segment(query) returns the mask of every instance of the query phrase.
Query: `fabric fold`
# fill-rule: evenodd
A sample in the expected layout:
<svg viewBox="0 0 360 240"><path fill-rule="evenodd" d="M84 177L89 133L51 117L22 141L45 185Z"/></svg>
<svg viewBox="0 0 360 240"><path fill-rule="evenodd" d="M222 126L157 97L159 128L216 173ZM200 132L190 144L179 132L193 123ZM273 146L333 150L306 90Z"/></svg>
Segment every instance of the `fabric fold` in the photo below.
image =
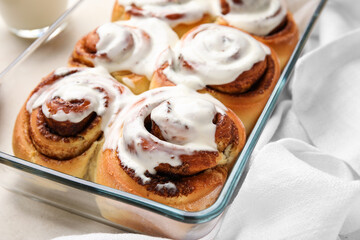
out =
<svg viewBox="0 0 360 240"><path fill-rule="evenodd" d="M340 160L321 152L307 143L294 139L284 139L277 142L271 143L264 147L257 155L252 164L243 186L229 211L229 215L225 220L219 235L223 239L336 239L350 211L352 211L351 206L359 206L360 182L355 180L350 168ZM230 232L225 226L231 226L231 222L239 222L239 230ZM329 171L329 165L333 169L337 169L337 173ZM355 231L357 228L348 230Z"/></svg>
<svg viewBox="0 0 360 240"><path fill-rule="evenodd" d="M360 149L357 147L360 142L360 126L358 122L360 118L360 112L358 108L360 101L359 95L360 89L360 49L357 47L360 40L360 29L346 35L336 41L316 50L302 58L299 62L297 66L292 87L293 97L293 109L299 120L315 146L324 151L344 160L350 164L358 174L360 172Z"/></svg>

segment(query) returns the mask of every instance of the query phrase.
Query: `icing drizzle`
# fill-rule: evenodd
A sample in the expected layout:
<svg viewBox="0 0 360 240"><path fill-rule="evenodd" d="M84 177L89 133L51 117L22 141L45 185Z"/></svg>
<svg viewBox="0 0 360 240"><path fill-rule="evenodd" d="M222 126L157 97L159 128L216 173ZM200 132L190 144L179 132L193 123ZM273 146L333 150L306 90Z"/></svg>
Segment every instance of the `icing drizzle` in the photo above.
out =
<svg viewBox="0 0 360 240"><path fill-rule="evenodd" d="M150 0L146 1L140 0L121 0L123 1L118 1L120 4L125 6L125 11L130 12L134 15L140 15L146 17L155 17L164 21L172 27L173 27L181 23L185 23L190 24L199 21L204 15L206 13L210 11L210 7L207 0Z"/></svg>
<svg viewBox="0 0 360 240"><path fill-rule="evenodd" d="M217 152L217 147L215 141L215 136L216 126L212 121L217 113L225 113L226 107L217 100L206 94L200 94L195 91L183 86L177 86L175 87L165 87L151 90L140 95L135 98L133 103L126 107L117 117L109 132L104 144L104 149L112 149L116 151L123 166L134 170L135 176L139 177L145 183L151 180L145 173L156 174L155 168L162 163L166 163L174 167L182 165L180 155L190 155L194 152L201 151ZM144 123L149 116L157 124L164 136L165 140L160 139L149 132ZM176 131L174 128L182 129L184 131Z"/></svg>
<svg viewBox="0 0 360 240"><path fill-rule="evenodd" d="M224 12L222 7L221 0L215 0L217 1L212 1L215 14L221 16L231 25L242 29L250 33L261 36L265 36L267 35L278 26L279 26L285 17L287 12L285 4L283 0L243 0L239 1L231 0L225 0L228 8L228 12Z"/></svg>
<svg viewBox="0 0 360 240"><path fill-rule="evenodd" d="M116 81L107 73L105 69L99 68L85 68L81 69L71 68L60 68L54 72L54 76L59 78L51 84L46 84L33 93L26 104L26 110L30 113L35 109L41 106L43 112L46 117L62 122L67 121L78 123L91 114L90 113L95 112L98 116L102 116L102 130L104 130L108 124L112 122L114 115L120 111L124 107L126 103L132 96L132 92ZM50 113L47 102L55 98L60 98L66 101L85 99L89 104L85 111L75 111L65 112L60 109L54 113ZM75 71L74 73L69 73Z"/></svg>
<svg viewBox="0 0 360 240"><path fill-rule="evenodd" d="M96 46L97 50L97 56L94 61L95 66L103 66L110 72L127 70L137 74L145 75L149 80L155 70L155 63L158 56L162 51L170 46L173 46L178 41L178 37L167 24L155 18L149 18L147 19L134 17L127 21L120 21L113 23L107 23L101 26L97 29L97 33L99 36L99 40ZM105 54L106 58L103 57Z"/></svg>
<svg viewBox="0 0 360 240"><path fill-rule="evenodd" d="M173 50L170 48L163 52L159 59L158 67L169 65L162 71L169 80L176 84L183 84L194 89L201 89L208 85L220 85L232 82L242 73L251 69L254 64L264 60L266 55L270 54L269 48L259 42L249 35L235 28L216 24L203 24L193 30L188 34L177 44Z"/></svg>

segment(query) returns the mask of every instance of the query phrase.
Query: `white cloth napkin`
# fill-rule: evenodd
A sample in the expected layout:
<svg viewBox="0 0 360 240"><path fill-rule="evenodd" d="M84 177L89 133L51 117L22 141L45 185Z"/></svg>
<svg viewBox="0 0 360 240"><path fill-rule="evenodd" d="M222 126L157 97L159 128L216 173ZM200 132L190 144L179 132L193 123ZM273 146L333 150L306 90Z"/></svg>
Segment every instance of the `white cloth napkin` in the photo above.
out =
<svg viewBox="0 0 360 240"><path fill-rule="evenodd" d="M330 0L323 14L307 49L308 53L301 58L297 65L294 77L266 127L254 153L249 172L245 181L222 224L217 239L300 239L304 240L325 239L360 239L360 97L360 29L356 30L360 25L360 2L355 0ZM156 239L135 234L94 234L90 235L62 237L56 240L103 239ZM301 1L293 0L296 5Z"/></svg>

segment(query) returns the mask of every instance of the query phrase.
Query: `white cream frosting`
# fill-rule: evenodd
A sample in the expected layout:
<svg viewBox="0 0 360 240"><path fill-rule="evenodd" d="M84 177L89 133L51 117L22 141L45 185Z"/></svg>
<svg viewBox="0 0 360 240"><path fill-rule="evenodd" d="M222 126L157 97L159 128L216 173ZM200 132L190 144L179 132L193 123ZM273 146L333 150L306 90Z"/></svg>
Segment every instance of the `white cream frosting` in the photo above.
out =
<svg viewBox="0 0 360 240"><path fill-rule="evenodd" d="M109 75L104 68L87 68L77 69L79 71L66 76L64 76L67 73L74 70L74 68L60 68L54 72L54 75L61 76L60 78L51 84L45 85L31 96L26 105L26 109L30 114L34 108L35 109L41 106L45 116L60 122L65 121L76 123L81 121L91 113L95 112L98 116L102 116L102 131L111 122L114 115L121 110L133 95L125 86L122 93L119 89L120 84ZM51 114L46 103L55 98L55 96L67 101L83 99L90 102L89 106L85 111L77 112L72 112L66 113L60 109L55 114ZM103 91L99 91L100 87Z"/></svg>
<svg viewBox="0 0 360 240"><path fill-rule="evenodd" d="M134 102L123 109L123 111L119 114L111 127L104 144L104 149L112 149L116 151L124 166L134 170L135 175L141 178L145 184L150 180L145 174L147 170L151 175L156 173L155 168L162 163L166 163L174 167L182 164L180 155L189 155L196 151L217 151L217 147L215 141L215 136L216 126L212 121L217 113L225 114L226 107L216 99L206 94L200 94L195 91L184 86L177 86L175 87L164 87L148 91L134 98ZM152 120L156 122L162 133L168 132L163 136L171 141L164 141L151 134L145 127L144 122L149 115L151 115ZM145 139L156 143L157 147L150 146L145 151L142 146ZM185 130L177 132L172 128L181 128Z"/></svg>
<svg viewBox="0 0 360 240"><path fill-rule="evenodd" d="M96 46L97 50L97 56L94 61L95 66L104 66L109 72L122 71L130 71L140 75L144 75L150 80L155 69L155 62L160 53L170 46L174 46L178 39L178 37L168 25L160 20L155 18L142 18L134 17L127 21L120 21L112 23L107 23L101 26L97 29L97 33L99 36L99 40ZM106 53L107 58L100 57Z"/></svg>
<svg viewBox="0 0 360 240"><path fill-rule="evenodd" d="M172 27L182 23L190 24L198 21L203 18L204 14L210 12L210 5L208 4L208 0L146 0L118 0L118 3L125 6L125 11L134 10L130 5L134 4L142 10L137 10L142 15L146 17L155 17L164 21L168 23ZM171 15L175 15L179 17L176 18L171 18Z"/></svg>
<svg viewBox="0 0 360 240"><path fill-rule="evenodd" d="M213 103L207 101L200 98L193 99L185 96L181 97L171 98L153 109L151 113L151 118L160 128L162 135L167 142L190 147L193 146L204 149L216 150L217 146L215 142L215 126L212 121L217 111Z"/></svg>
<svg viewBox="0 0 360 240"><path fill-rule="evenodd" d="M224 15L221 13L221 9L220 0L211 0L212 2L214 14L221 16L231 25L242 29L248 32L256 35L263 36L267 35L273 30L282 22L285 17L287 13L285 2L282 0L241 0L241 3L236 3L232 0L226 0L230 7L230 12Z"/></svg>
<svg viewBox="0 0 360 240"><path fill-rule="evenodd" d="M163 52L158 61L158 67L162 67L166 62L170 65L162 71L169 80L176 84L182 84L194 89L201 89L208 85L220 85L232 82L242 73L251 69L254 64L264 60L266 55L270 54L270 49L253 38L249 35L235 28L216 24L203 24L195 29L178 43L173 50L170 48ZM191 69L184 67L183 59L187 64L191 66Z"/></svg>

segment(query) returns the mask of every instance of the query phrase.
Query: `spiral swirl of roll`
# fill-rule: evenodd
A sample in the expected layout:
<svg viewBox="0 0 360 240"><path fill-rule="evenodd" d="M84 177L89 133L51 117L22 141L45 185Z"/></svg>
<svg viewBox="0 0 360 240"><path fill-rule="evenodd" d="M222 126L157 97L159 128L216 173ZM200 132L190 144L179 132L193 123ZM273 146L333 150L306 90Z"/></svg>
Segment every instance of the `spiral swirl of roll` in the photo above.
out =
<svg viewBox="0 0 360 240"><path fill-rule="evenodd" d="M205 199L208 194L219 191L227 176L227 172L243 147L246 138L243 124L233 113L212 97L181 86L155 89L139 95L135 102L124 110L118 117L112 128L111 135L105 141L99 169L95 181L107 185L142 196L179 208L188 209L199 207L200 199ZM214 196L210 202L200 206L204 208L214 201Z"/></svg>
<svg viewBox="0 0 360 240"><path fill-rule="evenodd" d="M178 41L178 37L166 24L155 18L144 19L140 18L134 18L128 21L122 21L111 23L107 23L102 25L87 35L76 44L72 57L70 60L70 65L99 66L105 67L109 72L122 71L130 71L134 73L144 75L150 79L154 71L156 58L164 49L174 45Z"/></svg>
<svg viewBox="0 0 360 240"><path fill-rule="evenodd" d="M246 31L252 34L260 36L265 36L270 34L279 27L280 27L286 18L287 10L283 0L215 0L213 6L214 4L214 10L218 15L222 17L231 25L237 27Z"/></svg>
<svg viewBox="0 0 360 240"><path fill-rule="evenodd" d="M166 86L183 85L201 92L208 93L215 97L239 116L246 128L247 134L249 134L255 124L271 93L275 86L280 74L279 61L274 51L251 36L234 27L227 26L216 24L204 24L193 29L187 34L183 36L180 42L176 45L174 49L168 49L161 54L158 61L158 68L154 75L150 84L150 89Z"/></svg>
<svg viewBox="0 0 360 240"><path fill-rule="evenodd" d="M159 54L167 48L174 45L178 40L177 36L167 24L155 18L149 18L147 19L134 17L130 20L103 24L82 38L77 43L68 64L76 67L83 66L92 67L97 66L101 66L105 68L119 81L124 84L136 93L140 93L148 89L149 82L155 69L155 63Z"/></svg>
<svg viewBox="0 0 360 240"><path fill-rule="evenodd" d="M263 74L266 68L266 56L271 52L268 48L249 35L235 28L216 24L204 24L192 30L188 34L183 36L182 41L178 43L174 50L169 49L162 54L159 61L159 68L164 75L172 82L176 84L184 84L198 90L208 86L210 86L220 91L231 93L241 93L247 91Z"/></svg>
<svg viewBox="0 0 360 240"><path fill-rule="evenodd" d="M104 132L112 122L115 115L124 107L126 103L133 95L130 90L113 79L104 69L92 68L61 68L48 75L32 92L18 116L14 131L13 146L15 155L22 158L45 166L49 166L63 172L78 176L85 174L88 161L92 158L99 144ZM71 162L84 162L75 167L71 167ZM67 169L61 169L62 164Z"/></svg>
<svg viewBox="0 0 360 240"><path fill-rule="evenodd" d="M217 23L236 27L245 31L253 35L256 39L270 47L276 52L280 61L280 69L283 70L296 46L299 39L299 31L296 23L291 13L288 11L284 0L215 0L213 2L215 13L219 16L217 19Z"/></svg>

